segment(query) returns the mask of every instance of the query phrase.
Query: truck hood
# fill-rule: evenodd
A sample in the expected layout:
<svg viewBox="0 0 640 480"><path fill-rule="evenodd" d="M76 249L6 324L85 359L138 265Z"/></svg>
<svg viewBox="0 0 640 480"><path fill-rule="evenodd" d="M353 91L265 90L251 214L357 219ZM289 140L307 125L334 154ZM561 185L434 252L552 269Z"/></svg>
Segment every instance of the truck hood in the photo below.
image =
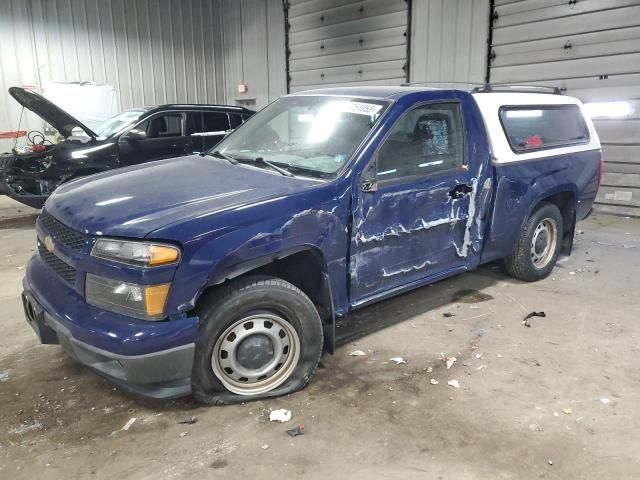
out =
<svg viewBox="0 0 640 480"><path fill-rule="evenodd" d="M142 238L163 227L220 211L244 206L289 194L318 185L317 181L301 178L286 177L274 172L246 165L233 165L223 160L195 155L158 161L99 174L71 182L58 188L47 201L45 209L64 224L76 230L92 235L106 235L137 238Z"/></svg>
<svg viewBox="0 0 640 480"><path fill-rule="evenodd" d="M46 121L66 138L71 136L73 128L80 128L90 137L95 140L98 135L77 119L48 100L35 92L19 87L11 87L9 90L10 95L20 104Z"/></svg>

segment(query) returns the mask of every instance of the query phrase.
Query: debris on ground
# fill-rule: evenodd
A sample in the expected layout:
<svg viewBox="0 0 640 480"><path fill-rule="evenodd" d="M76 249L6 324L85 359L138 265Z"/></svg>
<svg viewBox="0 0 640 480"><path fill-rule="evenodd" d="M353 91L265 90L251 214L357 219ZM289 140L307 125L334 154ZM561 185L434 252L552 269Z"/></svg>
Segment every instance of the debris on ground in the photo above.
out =
<svg viewBox="0 0 640 480"><path fill-rule="evenodd" d="M571 271L570 270L569 275L574 275L577 273L575 271Z"/></svg>
<svg viewBox="0 0 640 480"><path fill-rule="evenodd" d="M362 350L354 350L349 353L349 356L365 356L368 354Z"/></svg>
<svg viewBox="0 0 640 480"><path fill-rule="evenodd" d="M476 359L481 359L482 357L482 353L476 353L475 356Z"/></svg>
<svg viewBox="0 0 640 480"><path fill-rule="evenodd" d="M433 367L429 366L428 368L427 366L426 372L428 373L432 373L433 371Z"/></svg>
<svg viewBox="0 0 640 480"><path fill-rule="evenodd" d="M294 437L301 435L304 435L304 425L302 424L292 429L286 431L286 432L289 436Z"/></svg>
<svg viewBox="0 0 640 480"><path fill-rule="evenodd" d="M18 270L20 271L24 269L24 266L18 266L17 269Z"/></svg>
<svg viewBox="0 0 640 480"><path fill-rule="evenodd" d="M608 404L610 403L610 399L606 398L601 398L600 401L604 404Z"/></svg>
<svg viewBox="0 0 640 480"><path fill-rule="evenodd" d="M458 380L454 379L448 381L448 385L454 388L458 389L460 388L460 384L459 384Z"/></svg>
<svg viewBox="0 0 640 480"><path fill-rule="evenodd" d="M131 426L135 423L137 419L135 417L131 417L121 429L122 431L126 431L130 429Z"/></svg>
<svg viewBox="0 0 640 480"><path fill-rule="evenodd" d="M29 432L43 430L45 426L39 421L36 420L32 422L25 421L18 426L10 430L8 434L14 434L21 435Z"/></svg>
<svg viewBox="0 0 640 480"><path fill-rule="evenodd" d="M534 317L542 317L542 318L546 317L546 313L544 311L536 312L534 311L525 316L522 322L522 324L526 327L531 327L531 325L528 320Z"/></svg>
<svg viewBox="0 0 640 480"><path fill-rule="evenodd" d="M553 465L553 461L549 459L548 462L549 465Z"/></svg>
<svg viewBox="0 0 640 480"><path fill-rule="evenodd" d="M628 249L637 248L637 245L633 244L625 244L622 246L626 249Z"/></svg>
<svg viewBox="0 0 640 480"><path fill-rule="evenodd" d="M487 368L487 366L488 365L484 364L476 368L476 370L479 370L477 371L483 370Z"/></svg>
<svg viewBox="0 0 640 480"><path fill-rule="evenodd" d="M458 359L454 356L445 356L441 351L440 355L443 362L446 366L447 369L449 369L454 365L457 360Z"/></svg>
<svg viewBox="0 0 640 480"><path fill-rule="evenodd" d="M599 241L594 241L594 243L595 243L602 246L617 246L616 244L607 242Z"/></svg>
<svg viewBox="0 0 640 480"><path fill-rule="evenodd" d="M407 363L406 360L401 357L393 357L388 360L394 362L398 365Z"/></svg>
<svg viewBox="0 0 640 480"><path fill-rule="evenodd" d="M535 424L534 425L533 423L529 425L529 429L532 431L541 432L545 431L544 430L543 426Z"/></svg>
<svg viewBox="0 0 640 480"><path fill-rule="evenodd" d="M269 420L272 422L276 421L282 423L290 421L292 415L290 410L284 409L278 409L270 412L269 416Z"/></svg>
<svg viewBox="0 0 640 480"><path fill-rule="evenodd" d="M192 416L182 420L180 420L176 423L178 424L194 424L198 421L197 417L193 416Z"/></svg>
<svg viewBox="0 0 640 480"><path fill-rule="evenodd" d="M443 312L443 317L448 318L454 317L456 315L453 313L449 312L445 312L444 314Z"/></svg>
<svg viewBox="0 0 640 480"><path fill-rule="evenodd" d="M263 444L260 448L264 450L269 449L269 445L267 444Z"/></svg>
<svg viewBox="0 0 640 480"><path fill-rule="evenodd" d="M189 434L188 433L187 431L186 431L182 432L179 435L179 437L184 437Z"/></svg>
<svg viewBox="0 0 640 480"><path fill-rule="evenodd" d="M0 382L5 382L9 380L9 373L5 371L1 372L0 373Z"/></svg>
<svg viewBox="0 0 640 480"><path fill-rule="evenodd" d="M431 384L434 385L438 385L439 383L439 381L435 379L432 378L430 381Z"/></svg>
<svg viewBox="0 0 640 480"><path fill-rule="evenodd" d="M572 409L570 408L566 408L562 409L562 412L566 415L571 415L572 413Z"/></svg>

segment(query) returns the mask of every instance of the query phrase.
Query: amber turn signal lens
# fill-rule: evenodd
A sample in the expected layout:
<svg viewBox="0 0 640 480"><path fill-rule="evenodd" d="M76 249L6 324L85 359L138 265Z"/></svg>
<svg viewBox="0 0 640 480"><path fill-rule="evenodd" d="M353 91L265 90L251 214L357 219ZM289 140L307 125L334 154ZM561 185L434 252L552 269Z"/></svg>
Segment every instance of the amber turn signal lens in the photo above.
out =
<svg viewBox="0 0 640 480"><path fill-rule="evenodd" d="M146 312L149 317L154 317L162 315L170 287L170 284L161 284L144 287L145 302Z"/></svg>
<svg viewBox="0 0 640 480"><path fill-rule="evenodd" d="M151 245L149 252L149 261L148 265L153 266L175 263L179 257L179 250L173 247L157 245Z"/></svg>

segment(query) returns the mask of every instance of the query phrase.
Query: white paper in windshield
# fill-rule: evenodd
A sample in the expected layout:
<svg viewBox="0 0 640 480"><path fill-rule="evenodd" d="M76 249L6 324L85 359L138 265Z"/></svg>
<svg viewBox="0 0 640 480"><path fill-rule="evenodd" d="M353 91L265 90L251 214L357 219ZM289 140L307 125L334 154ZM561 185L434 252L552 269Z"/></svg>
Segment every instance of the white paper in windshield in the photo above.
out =
<svg viewBox="0 0 640 480"><path fill-rule="evenodd" d="M380 110L382 109L382 105L368 103L358 102L352 102L346 101L344 102L339 102L340 106L340 112L351 113L355 114L368 115L368 116L376 114Z"/></svg>

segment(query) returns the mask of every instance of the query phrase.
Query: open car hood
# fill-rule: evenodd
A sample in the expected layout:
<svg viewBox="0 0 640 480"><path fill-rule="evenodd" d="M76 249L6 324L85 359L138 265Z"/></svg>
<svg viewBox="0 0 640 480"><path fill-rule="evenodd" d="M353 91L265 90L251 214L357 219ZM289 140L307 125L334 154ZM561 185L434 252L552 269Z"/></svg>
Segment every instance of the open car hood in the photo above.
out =
<svg viewBox="0 0 640 480"><path fill-rule="evenodd" d="M57 130L66 138L72 135L73 128L81 128L91 139L96 139L98 135L77 119L54 104L42 96L32 91L18 87L11 87L9 90L10 95L19 103L24 107L39 116Z"/></svg>

